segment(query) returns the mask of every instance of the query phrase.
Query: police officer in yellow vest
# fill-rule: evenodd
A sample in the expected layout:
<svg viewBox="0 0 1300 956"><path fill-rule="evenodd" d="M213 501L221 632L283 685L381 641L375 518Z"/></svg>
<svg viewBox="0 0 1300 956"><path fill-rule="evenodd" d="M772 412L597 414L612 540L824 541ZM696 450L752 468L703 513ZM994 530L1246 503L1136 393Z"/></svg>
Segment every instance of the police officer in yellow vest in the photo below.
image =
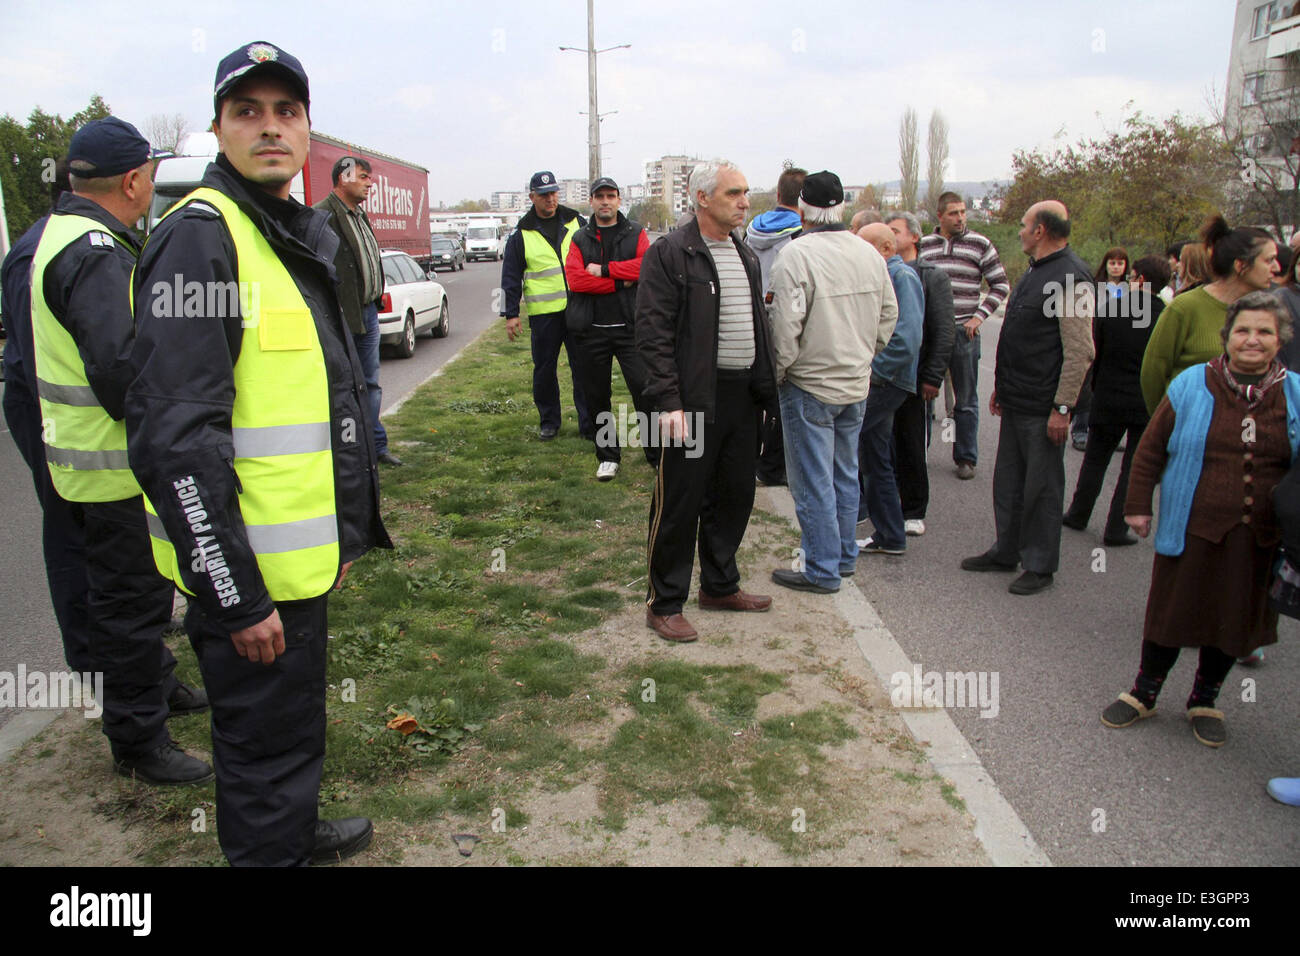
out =
<svg viewBox="0 0 1300 956"><path fill-rule="evenodd" d="M91 667L103 674L103 722L118 772L155 784L197 784L212 778L211 766L179 750L164 724L169 714L206 710L204 694L179 684L172 673L176 661L161 639L172 610L173 586L154 569L140 488L128 467L124 399L131 372L127 359L133 331L128 282L140 245L129 226L148 210L153 193L150 146L132 125L112 117L87 123L72 137L67 158L72 193L61 196L42 233L32 263L30 296L36 381L46 462L55 493L71 505L70 515L83 529Z"/></svg>
<svg viewBox="0 0 1300 956"><path fill-rule="evenodd" d="M211 701L219 840L231 865L296 865L336 861L369 845L373 827L363 818L320 821L316 812L325 747L327 595L354 560L373 547L392 547L380 518L377 467L361 366L337 296L333 266L338 240L327 215L290 198L291 182L305 164L310 136L308 80L299 60L272 44L255 41L222 59L215 79L213 128L221 150L196 189L160 222L143 250L133 280L137 336L131 358L137 374L126 399L130 463L148 499L151 538L159 567L192 596L185 622Z"/></svg>
<svg viewBox="0 0 1300 956"><path fill-rule="evenodd" d="M573 236L586 222L575 210L558 204L558 182L550 171L535 172L530 181L529 196L534 208L521 218L503 253L501 288L503 300L501 315L506 318L507 335L512 342L521 329L520 306L529 318L533 363L533 396L540 415L540 438L546 442L558 434L561 422L560 392L556 367L561 346L565 347L569 362L581 437L595 439L595 429L576 371L576 352L566 325L567 286L564 265Z"/></svg>

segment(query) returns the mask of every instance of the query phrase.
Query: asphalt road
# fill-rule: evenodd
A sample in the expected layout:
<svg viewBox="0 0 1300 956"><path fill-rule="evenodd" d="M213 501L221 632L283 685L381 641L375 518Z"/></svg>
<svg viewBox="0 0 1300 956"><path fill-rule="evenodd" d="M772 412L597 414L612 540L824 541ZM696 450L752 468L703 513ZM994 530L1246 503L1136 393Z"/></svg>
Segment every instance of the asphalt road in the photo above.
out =
<svg viewBox="0 0 1300 956"><path fill-rule="evenodd" d="M1100 711L1131 684L1139 663L1141 631L1154 550L1150 538L1133 547L1103 548L1105 572L1093 570L1119 463L1116 455L1087 533L1062 529L1061 566L1052 588L1033 596L1013 596L1006 589L1014 574L962 572L959 560L984 551L993 544L992 483L999 421L987 413L1000 321L983 326L979 463L975 480L956 479L950 446L936 440L929 452L931 497L925 536L909 539L905 557L863 556L855 580L909 656L925 670L999 673L998 716L983 718L976 709L951 709L950 714L1042 848L1057 865L1294 865L1300 862L1300 811L1275 803L1263 789L1269 776L1300 776L1300 652L1298 623L1283 617L1277 644L1258 668L1233 668L1218 702L1225 712L1229 741L1216 751L1195 741L1183 711L1195 670L1196 653L1185 651L1167 681L1155 716L1123 731L1106 728L1099 720ZM1083 453L1066 447L1067 499L1072 495ZM1255 681L1254 702L1242 702L1244 679Z"/></svg>
<svg viewBox="0 0 1300 956"><path fill-rule="evenodd" d="M45 580L41 544L41 517L30 474L11 437L0 419L0 561L0 672L15 673L19 662L30 672L67 670ZM414 357L403 360L385 352L381 365L382 406L385 410L417 386L493 322L499 322L493 294L500 280L500 263L468 263L463 271L437 273L437 279L447 291L451 321L450 335L442 339L419 336ZM15 716L19 711L0 707L0 727Z"/></svg>

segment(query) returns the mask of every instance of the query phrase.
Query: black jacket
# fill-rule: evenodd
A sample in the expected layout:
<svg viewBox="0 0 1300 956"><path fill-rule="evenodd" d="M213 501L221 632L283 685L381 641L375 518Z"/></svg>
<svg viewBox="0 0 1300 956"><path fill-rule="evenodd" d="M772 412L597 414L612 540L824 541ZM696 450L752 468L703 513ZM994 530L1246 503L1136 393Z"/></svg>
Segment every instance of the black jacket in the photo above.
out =
<svg viewBox="0 0 1300 956"><path fill-rule="evenodd" d="M76 215L91 219L105 227L103 233L88 233L66 247L51 260L44 271L43 292L53 314L74 339L85 368L88 383L101 406L115 421L123 418L123 404L132 373L127 357L134 328L129 301L129 282L140 248L139 238L99 204L67 192L60 197L51 216ZM33 378L37 375L33 351Z"/></svg>
<svg viewBox="0 0 1300 956"><path fill-rule="evenodd" d="M381 303L379 298L370 303L361 301L363 278L360 259L366 250L358 248L351 240L351 230L340 219L348 214L345 204L332 192L312 208L329 213L332 228L340 240L334 262L338 286L338 295L345 319L351 332L359 335L365 333L363 310L366 305L373 304L377 309ZM382 296L384 281L382 262L377 262L376 267ZM368 229L370 223L363 208L360 214Z"/></svg>
<svg viewBox="0 0 1300 956"><path fill-rule="evenodd" d="M1099 425L1145 425L1149 419L1140 384L1140 373L1143 357L1155 324L1164 308L1164 302L1150 292L1134 293L1123 290L1123 307L1098 305L1098 313L1093 322L1093 338L1096 353L1091 372L1093 394L1089 423Z"/></svg>
<svg viewBox="0 0 1300 956"><path fill-rule="evenodd" d="M917 271L922 282L925 301L923 336L917 368L917 382L937 387L941 386L950 363L956 331L954 306L950 279L944 270L917 257L907 264Z"/></svg>
<svg viewBox="0 0 1300 956"><path fill-rule="evenodd" d="M599 295L570 291L567 298L566 319L568 330L583 333L595 323L633 325L637 291L635 285L626 285L607 295ZM615 262L635 259L643 226L619 213L616 224L608 229L609 233L602 244L595 218L591 219L575 233L573 242L579 249L585 264Z"/></svg>
<svg viewBox="0 0 1300 956"><path fill-rule="evenodd" d="M240 486L233 468L232 409L235 399L233 367L240 354L243 333L240 315L173 316L170 300L176 275L188 283L237 281L234 241L219 214L209 206L193 203L167 217L148 238L134 277L136 337L131 359L137 375L127 394L128 453L133 472L156 509L177 552L183 580L207 614L233 632L263 620L274 609L248 542L236 496ZM332 266L338 241L325 213L260 192L221 157L208 167L202 183L230 196L255 223L285 265L314 316L329 386L336 509L341 562L352 561L373 547L392 547L381 520L372 430L366 424L365 385L351 335L342 319ZM189 559L195 536L172 488L175 481L192 476L209 515L207 520L242 600L223 609L208 575L191 572Z"/></svg>
<svg viewBox="0 0 1300 956"><path fill-rule="evenodd" d="M1068 246L1032 262L1030 267L1017 283L1008 300L996 354L995 387L998 402L1015 413L1047 416L1052 412L1064 362L1064 354L1058 309L1066 306L1067 290L1093 284L1092 269Z"/></svg>
<svg viewBox="0 0 1300 956"><path fill-rule="evenodd" d="M507 242L502 258L502 275L501 279L502 299L501 316L511 318L519 316L523 280L522 276L526 268L523 237L522 232L527 229L537 230L541 220L531 208L520 220ZM555 211L560 225L559 235L562 240L564 228L571 219L578 218L580 229L586 222L574 209L561 205ZM560 247L556 246L556 254L563 269L564 259Z"/></svg>
<svg viewBox="0 0 1300 956"><path fill-rule="evenodd" d="M644 257L636 302L635 341L647 368L646 401L652 410L703 412L706 423L714 419L720 303L719 280L713 260L695 219L652 244ZM753 251L733 234L732 238L750 279L755 345L755 360L750 387L756 404L772 411L776 406L775 360L763 304L760 263Z"/></svg>

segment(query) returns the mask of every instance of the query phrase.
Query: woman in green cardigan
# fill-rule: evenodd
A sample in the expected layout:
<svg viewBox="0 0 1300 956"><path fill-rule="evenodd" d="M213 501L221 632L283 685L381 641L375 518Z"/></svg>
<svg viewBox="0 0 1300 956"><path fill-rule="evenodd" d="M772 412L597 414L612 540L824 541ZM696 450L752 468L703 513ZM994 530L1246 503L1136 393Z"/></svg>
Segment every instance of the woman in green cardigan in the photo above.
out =
<svg viewBox="0 0 1300 956"><path fill-rule="evenodd" d="M1214 278L1212 282L1178 295L1162 313L1151 336L1143 360L1140 376L1141 387L1148 412L1153 414L1173 378L1189 367L1206 362L1222 354L1220 334L1229 306L1249 292L1267 290L1278 272L1276 243L1266 231L1252 227L1230 229L1221 215L1211 218L1202 231Z"/></svg>

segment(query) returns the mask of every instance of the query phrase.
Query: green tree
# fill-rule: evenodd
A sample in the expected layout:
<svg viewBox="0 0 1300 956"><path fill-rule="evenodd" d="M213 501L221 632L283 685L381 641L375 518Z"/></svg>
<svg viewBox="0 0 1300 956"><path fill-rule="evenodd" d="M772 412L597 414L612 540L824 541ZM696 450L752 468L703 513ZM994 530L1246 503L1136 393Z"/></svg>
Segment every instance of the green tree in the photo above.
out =
<svg viewBox="0 0 1300 956"><path fill-rule="evenodd" d="M1018 151L1012 157L1014 180L1000 195L999 221L1016 224L1031 204L1048 198L1061 200L1071 212L1072 242L1086 258L1096 246L1096 257L1106 246L1125 245L1133 257L1161 249L1178 238L1192 235L1207 216L1225 205L1225 186L1232 174L1218 129L1175 114L1159 122L1135 111L1115 130L1098 139L1088 139L1050 153Z"/></svg>
<svg viewBox="0 0 1300 956"><path fill-rule="evenodd" d="M665 203L657 199L647 199L631 206L625 213L627 217L640 223L649 230L658 232L666 230L671 221L671 213Z"/></svg>
<svg viewBox="0 0 1300 956"><path fill-rule="evenodd" d="M489 201L485 199L475 200L463 199L458 203L452 207L451 211L456 212L486 212L491 211L491 205Z"/></svg>
<svg viewBox="0 0 1300 956"><path fill-rule="evenodd" d="M10 241L18 237L48 210L54 163L66 154L69 143L76 130L90 121L112 115L108 106L97 93L91 99L87 107L66 120L59 116L46 113L38 107L32 110L25 125L7 114L0 118L0 186L3 191Z"/></svg>
<svg viewBox="0 0 1300 956"><path fill-rule="evenodd" d="M919 153L917 113L910 105L905 110L900 122L899 139L899 153L900 185L902 208L912 210L916 208L919 185Z"/></svg>

